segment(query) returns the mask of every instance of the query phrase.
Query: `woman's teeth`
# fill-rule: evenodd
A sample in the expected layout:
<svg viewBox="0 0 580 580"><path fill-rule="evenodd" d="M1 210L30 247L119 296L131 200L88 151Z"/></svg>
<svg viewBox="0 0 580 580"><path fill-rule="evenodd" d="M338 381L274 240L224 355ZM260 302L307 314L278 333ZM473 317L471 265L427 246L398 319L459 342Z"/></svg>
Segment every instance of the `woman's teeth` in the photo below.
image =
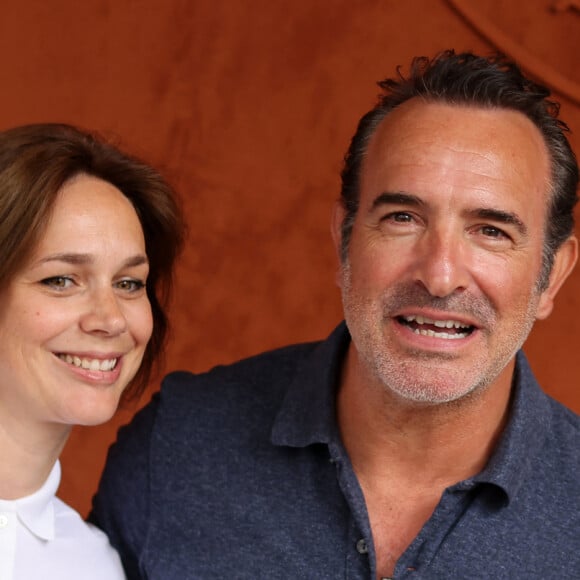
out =
<svg viewBox="0 0 580 580"><path fill-rule="evenodd" d="M118 361L118 358L108 359L96 359L82 358L75 355L63 354L59 354L58 357L62 360L69 364L72 364L77 367L93 371L110 371L114 369Z"/></svg>

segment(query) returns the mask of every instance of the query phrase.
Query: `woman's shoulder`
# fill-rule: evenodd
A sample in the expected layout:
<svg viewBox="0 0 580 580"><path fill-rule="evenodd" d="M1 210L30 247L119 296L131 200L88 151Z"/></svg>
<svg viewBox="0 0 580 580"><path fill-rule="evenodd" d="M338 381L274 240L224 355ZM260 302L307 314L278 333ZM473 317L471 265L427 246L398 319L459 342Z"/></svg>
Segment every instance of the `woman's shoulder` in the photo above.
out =
<svg viewBox="0 0 580 580"><path fill-rule="evenodd" d="M125 578L119 556L110 543L105 533L92 524L85 521L72 507L55 497L53 502L54 510L54 541L57 546L61 546L66 549L66 557L69 569L77 568L82 574L83 579L97 580L104 579L119 580Z"/></svg>

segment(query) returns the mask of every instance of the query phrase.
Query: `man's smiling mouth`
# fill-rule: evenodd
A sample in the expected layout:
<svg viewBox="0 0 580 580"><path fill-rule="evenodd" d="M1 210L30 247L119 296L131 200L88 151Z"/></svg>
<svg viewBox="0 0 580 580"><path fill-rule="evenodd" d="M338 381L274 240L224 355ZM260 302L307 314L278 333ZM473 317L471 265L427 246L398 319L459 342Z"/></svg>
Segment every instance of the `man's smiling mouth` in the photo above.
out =
<svg viewBox="0 0 580 580"><path fill-rule="evenodd" d="M415 334L444 339L460 339L465 338L471 334L475 329L475 327L452 319L444 320L436 320L418 315L410 315L408 316L398 316L397 321L411 329Z"/></svg>

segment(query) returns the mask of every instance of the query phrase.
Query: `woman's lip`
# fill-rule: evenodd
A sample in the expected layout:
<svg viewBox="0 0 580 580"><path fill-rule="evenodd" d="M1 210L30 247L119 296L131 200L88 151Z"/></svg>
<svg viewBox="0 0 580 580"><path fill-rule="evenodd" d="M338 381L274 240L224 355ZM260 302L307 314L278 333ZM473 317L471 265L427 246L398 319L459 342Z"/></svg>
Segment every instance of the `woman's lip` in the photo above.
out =
<svg viewBox="0 0 580 580"><path fill-rule="evenodd" d="M82 358L77 355L73 355L68 353L60 353L55 355L58 360L71 372L76 376L86 382L108 385L115 383L118 379L120 375L122 366L122 356L118 356L113 358L103 358L103 355L99 355L99 358L91 358L84 355ZM82 366L82 361L98 361L100 367L96 369L93 367L86 368ZM67 360L68 357L78 357L81 361L81 366ZM113 361L112 367L107 370L102 369L111 366L111 361Z"/></svg>
<svg viewBox="0 0 580 580"><path fill-rule="evenodd" d="M108 352L96 351L84 351L62 350L56 350L52 352L57 356L62 355L66 355L77 356L81 358L95 359L102 360L114 358L121 358L125 352L119 351L112 351Z"/></svg>
<svg viewBox="0 0 580 580"><path fill-rule="evenodd" d="M113 356L106 356L92 357L69 353L58 353L57 357L65 362L78 368L82 368L86 370L107 372L113 370L116 366L119 360L119 357Z"/></svg>

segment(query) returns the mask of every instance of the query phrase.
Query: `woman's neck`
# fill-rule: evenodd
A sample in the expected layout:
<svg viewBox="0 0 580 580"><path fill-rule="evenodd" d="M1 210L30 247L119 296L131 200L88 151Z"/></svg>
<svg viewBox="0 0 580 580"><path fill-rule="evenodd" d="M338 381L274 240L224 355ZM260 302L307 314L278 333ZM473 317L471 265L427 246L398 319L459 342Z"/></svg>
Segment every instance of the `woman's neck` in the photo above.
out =
<svg viewBox="0 0 580 580"><path fill-rule="evenodd" d="M69 425L18 423L5 417L0 422L0 449L2 449L2 460L0 464L0 499L9 500L17 499L31 494L40 489L48 477L65 444L71 429Z"/></svg>

